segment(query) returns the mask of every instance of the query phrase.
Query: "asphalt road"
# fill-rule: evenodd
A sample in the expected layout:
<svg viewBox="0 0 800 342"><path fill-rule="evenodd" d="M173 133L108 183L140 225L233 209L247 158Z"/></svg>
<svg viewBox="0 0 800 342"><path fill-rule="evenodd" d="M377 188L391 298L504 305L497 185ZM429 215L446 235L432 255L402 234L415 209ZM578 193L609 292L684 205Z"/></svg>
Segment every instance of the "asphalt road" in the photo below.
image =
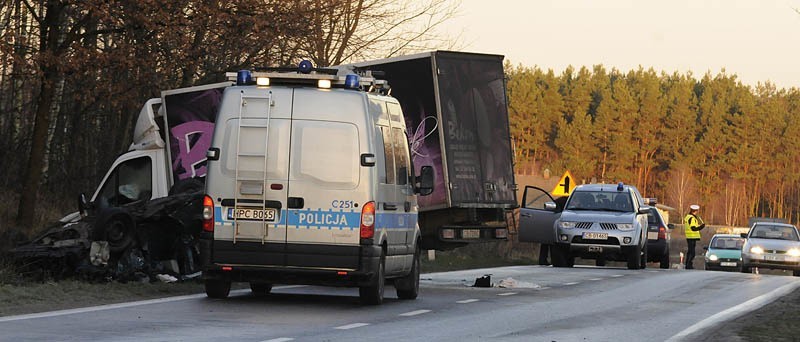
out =
<svg viewBox="0 0 800 342"><path fill-rule="evenodd" d="M254 297L248 290L235 291L227 300L214 300L197 295L19 316L0 317L0 340L95 341L189 340L194 341L395 341L466 341L489 340L530 341L593 341L690 340L707 327L754 309L800 286L800 278L788 276L678 270L578 267L569 269L535 266L509 267L441 273L423 274L420 299L409 301L395 299L393 287L387 288L387 299L382 306L359 306L357 289L304 286L276 286L271 295ZM492 273L493 288L470 288L475 278ZM496 287L500 282L508 288Z"/></svg>

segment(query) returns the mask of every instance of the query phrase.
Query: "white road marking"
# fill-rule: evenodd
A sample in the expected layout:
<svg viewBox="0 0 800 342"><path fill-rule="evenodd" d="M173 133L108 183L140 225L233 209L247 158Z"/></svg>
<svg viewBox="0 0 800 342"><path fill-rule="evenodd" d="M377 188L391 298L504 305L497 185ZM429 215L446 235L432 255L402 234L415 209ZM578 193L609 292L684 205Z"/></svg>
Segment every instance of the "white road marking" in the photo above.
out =
<svg viewBox="0 0 800 342"><path fill-rule="evenodd" d="M568 282L570 283L564 283L563 285L567 286L576 285L580 283L578 282Z"/></svg>
<svg viewBox="0 0 800 342"><path fill-rule="evenodd" d="M479 301L479 299L467 299L465 300L458 301L455 303L464 304L471 303Z"/></svg>
<svg viewBox="0 0 800 342"><path fill-rule="evenodd" d="M800 282L796 281L785 285L770 292L754 298L745 302L713 315L689 327L673 336L667 340L668 342L675 341L681 341L685 339L690 335L717 325L721 322L731 320L746 313L753 311L773 301L794 291L800 286Z"/></svg>
<svg viewBox="0 0 800 342"><path fill-rule="evenodd" d="M155 304L159 304L187 300L205 298L207 294L195 294L154 299L131 302L104 305L89 307L54 311L3 317L0 317L0 322L4 322L53 317L66 315L87 313L92 312L134 307ZM301 287L306 285L290 285L274 287L273 290L277 290ZM244 294L252 291L249 289L235 290L230 292L231 295L238 294Z"/></svg>
<svg viewBox="0 0 800 342"><path fill-rule="evenodd" d="M599 281L604 279L602 278L592 278L587 280L591 281Z"/></svg>
<svg viewBox="0 0 800 342"><path fill-rule="evenodd" d="M295 338L282 337L281 338L277 338L263 341L261 342L284 342L293 341L294 339Z"/></svg>
<svg viewBox="0 0 800 342"><path fill-rule="evenodd" d="M407 317L414 316L426 313L431 312L431 310L427 310L423 309L424 310L418 310L399 314L399 316L403 316Z"/></svg>
<svg viewBox="0 0 800 342"><path fill-rule="evenodd" d="M625 275L617 274L613 274L615 275L611 275L611 277L616 277L614 278L618 277L621 277Z"/></svg>
<svg viewBox="0 0 800 342"><path fill-rule="evenodd" d="M504 293L496 294L499 296L508 296L515 295L518 293L516 292L508 292Z"/></svg>
<svg viewBox="0 0 800 342"><path fill-rule="evenodd" d="M536 288L536 290L543 290L550 289L550 287L539 287L541 288Z"/></svg>
<svg viewBox="0 0 800 342"><path fill-rule="evenodd" d="M353 323L347 325L336 327L333 329L343 330L347 330L362 327L370 325L367 323Z"/></svg>

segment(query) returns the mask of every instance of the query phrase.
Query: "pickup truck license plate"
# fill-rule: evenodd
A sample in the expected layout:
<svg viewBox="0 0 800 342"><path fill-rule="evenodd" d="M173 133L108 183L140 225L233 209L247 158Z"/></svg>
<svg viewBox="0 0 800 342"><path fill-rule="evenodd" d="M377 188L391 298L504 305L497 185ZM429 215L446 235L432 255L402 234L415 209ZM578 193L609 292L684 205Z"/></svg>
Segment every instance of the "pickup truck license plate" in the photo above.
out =
<svg viewBox="0 0 800 342"><path fill-rule="evenodd" d="M228 208L228 219L248 220L271 221L275 221L276 215L276 210L272 208L261 209L245 208Z"/></svg>
<svg viewBox="0 0 800 342"><path fill-rule="evenodd" d="M765 260L772 261L783 261L783 256L777 255L771 255L767 254L766 256L765 254Z"/></svg>
<svg viewBox="0 0 800 342"><path fill-rule="evenodd" d="M721 261L720 266L725 267L733 267L737 266L737 263L735 262L722 262Z"/></svg>
<svg viewBox="0 0 800 342"><path fill-rule="evenodd" d="M480 237L480 230L478 229L463 229L461 235L463 239L479 239Z"/></svg>
<svg viewBox="0 0 800 342"><path fill-rule="evenodd" d="M608 238L608 233L585 232L584 232L583 235L583 239L598 240L607 240Z"/></svg>

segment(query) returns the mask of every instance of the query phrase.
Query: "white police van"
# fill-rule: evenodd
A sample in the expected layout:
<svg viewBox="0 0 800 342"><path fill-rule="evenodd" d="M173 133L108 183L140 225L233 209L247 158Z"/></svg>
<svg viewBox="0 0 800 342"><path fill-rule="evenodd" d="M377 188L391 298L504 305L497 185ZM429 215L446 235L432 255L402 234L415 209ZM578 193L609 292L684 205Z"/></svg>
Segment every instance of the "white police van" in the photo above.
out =
<svg viewBox="0 0 800 342"><path fill-rule="evenodd" d="M359 287L362 303L382 304L385 279L393 279L399 299L415 299L419 288L419 239L417 194L428 195L433 187L433 169L424 166L418 177L413 174L403 115L397 99L386 95L388 86L370 75L338 75L336 69L314 69L305 60L295 72L252 72L244 70L227 76L236 79L236 84L224 90L208 157L203 232L201 243L206 294L214 299L227 297L232 282L249 282L254 293L268 293L274 284L312 284Z"/></svg>

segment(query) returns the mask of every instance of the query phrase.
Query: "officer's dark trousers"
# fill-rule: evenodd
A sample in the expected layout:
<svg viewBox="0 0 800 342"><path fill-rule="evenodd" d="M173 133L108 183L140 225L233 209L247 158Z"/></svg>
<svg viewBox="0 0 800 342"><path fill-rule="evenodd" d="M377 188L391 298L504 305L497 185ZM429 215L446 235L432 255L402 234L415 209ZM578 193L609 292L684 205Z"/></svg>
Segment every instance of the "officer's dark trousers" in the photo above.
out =
<svg viewBox="0 0 800 342"><path fill-rule="evenodd" d="M687 243L688 249L685 260L685 268L688 269L693 269L693 260L695 256L695 250L697 239L687 239Z"/></svg>

